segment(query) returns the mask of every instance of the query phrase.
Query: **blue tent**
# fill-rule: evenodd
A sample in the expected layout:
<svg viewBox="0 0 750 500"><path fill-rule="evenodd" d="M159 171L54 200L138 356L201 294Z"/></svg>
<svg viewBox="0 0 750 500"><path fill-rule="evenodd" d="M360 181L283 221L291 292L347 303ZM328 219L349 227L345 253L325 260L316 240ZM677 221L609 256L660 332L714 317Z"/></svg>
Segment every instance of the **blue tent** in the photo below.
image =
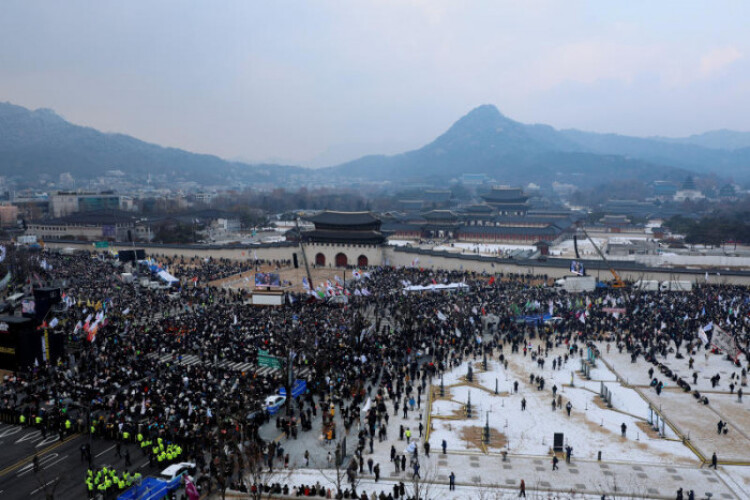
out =
<svg viewBox="0 0 750 500"><path fill-rule="evenodd" d="M140 482L142 483L127 490L117 497L118 500L159 500L167 497L169 490L168 485L165 481L150 477L146 477Z"/></svg>
<svg viewBox="0 0 750 500"><path fill-rule="evenodd" d="M294 383L292 390L292 398L296 398L305 393L307 388L306 381L301 379L297 379ZM279 394L286 397L286 391L283 387L279 390Z"/></svg>

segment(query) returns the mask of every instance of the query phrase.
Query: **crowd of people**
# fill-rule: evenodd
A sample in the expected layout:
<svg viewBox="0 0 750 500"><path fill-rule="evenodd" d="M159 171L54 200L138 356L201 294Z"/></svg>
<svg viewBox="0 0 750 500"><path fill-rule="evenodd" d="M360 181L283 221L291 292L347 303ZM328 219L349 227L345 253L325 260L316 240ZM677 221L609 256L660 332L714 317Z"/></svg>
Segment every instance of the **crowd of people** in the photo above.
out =
<svg viewBox="0 0 750 500"><path fill-rule="evenodd" d="M0 388L0 411L20 422L57 433L90 432L97 437L135 443L175 443L184 459L194 461L205 474L207 487L227 488L233 484L264 488L259 472L289 463L281 445L262 441L257 429L270 418L263 406L264 399L289 381L286 376L236 368L257 362L259 349L281 360L284 372L308 369L307 392L287 407L276 423L291 440L299 432L318 432L328 438L356 427L355 469L363 470L367 446L387 438L389 413L417 411L430 379L451 369L469 357L488 353L501 356L523 352L531 339L543 341L548 348L533 353L541 363L562 364L563 360L546 356L552 346L566 345L573 356L592 342L607 339L618 348L656 364L667 352L690 356L703 348L718 327L733 335L741 354L730 382L738 387L746 383L750 290L727 285L695 286L691 292L669 293L598 289L592 293L572 295L547 285L543 276L492 276L469 272L386 267L363 270L364 275L347 283L347 301L334 303L303 294L292 294L280 308L249 308L247 290L208 286L210 280L247 270L247 263L208 259L160 258L160 263L181 280L180 288L168 290L146 288L122 281L122 266L116 259L84 252L68 255L47 252L30 258L46 264L35 268L33 281L62 287L65 307L45 318L45 327L66 339L67 355L54 364L38 364L6 378ZM406 285L427 285L437 283L463 283L469 286L442 292L405 292ZM351 476L349 486L333 493L334 498L360 498ZM302 486L286 490L294 495L319 496L322 488ZM384 490L378 498L408 498L410 493ZM311 425L318 413L328 414L317 427ZM191 354L199 360L188 365L181 360ZM497 315L497 321L487 325L484 316ZM336 412L345 428L335 429ZM730 384L727 376L716 384ZM362 412L368 397L373 403Z"/></svg>

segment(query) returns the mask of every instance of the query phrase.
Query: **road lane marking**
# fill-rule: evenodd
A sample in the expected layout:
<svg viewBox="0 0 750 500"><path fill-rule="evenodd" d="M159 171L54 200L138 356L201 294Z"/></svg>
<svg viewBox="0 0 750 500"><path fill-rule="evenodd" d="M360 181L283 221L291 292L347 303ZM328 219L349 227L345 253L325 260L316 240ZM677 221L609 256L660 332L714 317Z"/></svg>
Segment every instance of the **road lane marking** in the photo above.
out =
<svg viewBox="0 0 750 500"><path fill-rule="evenodd" d="M35 431L27 434L15 441L15 444L26 441L31 441L33 442L37 440L42 439L42 435L40 431Z"/></svg>
<svg viewBox="0 0 750 500"><path fill-rule="evenodd" d="M40 458L39 463L40 467L51 460L53 460L60 455L56 453L52 453L54 454L49 454L44 456ZM33 463L30 463L20 468L17 474L17 478L33 470Z"/></svg>
<svg viewBox="0 0 750 500"><path fill-rule="evenodd" d="M64 460L70 455L66 455L49 464L43 468L45 470L62 461L63 460Z"/></svg>
<svg viewBox="0 0 750 500"><path fill-rule="evenodd" d="M12 465L0 470L0 477L4 476L16 469L33 460L33 456L37 454L31 454ZM55 449L68 441L60 441L51 445L48 448L36 453L42 455ZM79 434L73 434L71 437L75 438L81 435Z"/></svg>
<svg viewBox="0 0 750 500"><path fill-rule="evenodd" d="M58 435L51 435L46 438L38 443L36 446L37 448L54 442L60 439Z"/></svg>
<svg viewBox="0 0 750 500"><path fill-rule="evenodd" d="M97 458L107 452L115 448L116 445L114 445L109 448L103 451L96 455L95 454L95 458Z"/></svg>
<svg viewBox="0 0 750 500"><path fill-rule="evenodd" d="M8 429L5 429L1 434L0 432L0 437L5 437L13 435L21 431L22 427L18 426L20 427L12 427Z"/></svg>
<svg viewBox="0 0 750 500"><path fill-rule="evenodd" d="M59 475L58 477L46 483L40 487L34 490L30 493L30 496L32 496L38 492L38 491L43 490L47 486L59 480Z"/></svg>

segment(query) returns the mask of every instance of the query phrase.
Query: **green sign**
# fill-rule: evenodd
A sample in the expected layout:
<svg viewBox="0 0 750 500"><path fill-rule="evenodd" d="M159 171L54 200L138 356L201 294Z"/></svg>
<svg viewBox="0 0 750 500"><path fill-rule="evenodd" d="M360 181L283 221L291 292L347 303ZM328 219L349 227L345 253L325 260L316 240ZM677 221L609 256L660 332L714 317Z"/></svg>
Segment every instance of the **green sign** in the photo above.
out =
<svg viewBox="0 0 750 500"><path fill-rule="evenodd" d="M276 357L269 355L268 351L260 350L258 352L258 366L264 367L262 366L281 369L281 361Z"/></svg>
<svg viewBox="0 0 750 500"><path fill-rule="evenodd" d="M94 247L98 249L104 249L109 248L109 242L105 241L94 242Z"/></svg>

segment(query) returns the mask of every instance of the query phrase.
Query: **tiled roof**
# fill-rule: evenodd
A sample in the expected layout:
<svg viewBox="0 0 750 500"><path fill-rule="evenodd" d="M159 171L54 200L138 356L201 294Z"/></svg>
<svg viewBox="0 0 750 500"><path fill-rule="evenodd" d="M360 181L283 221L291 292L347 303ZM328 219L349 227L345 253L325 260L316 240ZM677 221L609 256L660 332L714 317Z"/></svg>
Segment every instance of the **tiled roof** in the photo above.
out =
<svg viewBox="0 0 750 500"><path fill-rule="evenodd" d="M521 235L535 235L539 236L544 235L556 235L561 233L560 229L552 226L544 227L510 227L480 226L468 226L460 228L459 233L468 235L479 234L498 234Z"/></svg>
<svg viewBox="0 0 750 500"><path fill-rule="evenodd" d="M303 232L303 236L306 241L326 243L341 243L378 244L384 242L385 238L381 232L372 230L364 231L330 230L315 229L311 231Z"/></svg>
<svg viewBox="0 0 750 500"><path fill-rule="evenodd" d="M349 212L325 211L309 218L310 222L329 225L354 226L372 224L380 221L370 212Z"/></svg>

